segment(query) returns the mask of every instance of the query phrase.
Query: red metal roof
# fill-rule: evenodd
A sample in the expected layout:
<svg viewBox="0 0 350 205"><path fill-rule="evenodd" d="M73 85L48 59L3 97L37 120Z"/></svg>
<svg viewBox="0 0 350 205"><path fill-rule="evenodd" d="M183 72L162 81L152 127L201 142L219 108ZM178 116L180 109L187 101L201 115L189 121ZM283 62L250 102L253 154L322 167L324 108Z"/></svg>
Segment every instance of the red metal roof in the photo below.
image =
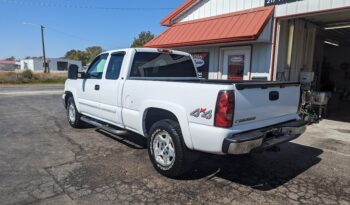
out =
<svg viewBox="0 0 350 205"><path fill-rule="evenodd" d="M0 64L14 64L17 62L14 60L0 60Z"/></svg>
<svg viewBox="0 0 350 205"><path fill-rule="evenodd" d="M222 15L185 22L177 23L172 26L151 41L146 44L145 47L158 47L163 48L187 46L220 43L251 40L256 40L259 36L272 15L275 6L270 6L268 7L261 7L243 11L230 13Z"/></svg>
<svg viewBox="0 0 350 205"><path fill-rule="evenodd" d="M173 11L161 21L161 25L166 26L171 26L173 24L172 21L173 19L186 10L190 8L196 4L200 2L200 0L188 0L186 1L176 9Z"/></svg>

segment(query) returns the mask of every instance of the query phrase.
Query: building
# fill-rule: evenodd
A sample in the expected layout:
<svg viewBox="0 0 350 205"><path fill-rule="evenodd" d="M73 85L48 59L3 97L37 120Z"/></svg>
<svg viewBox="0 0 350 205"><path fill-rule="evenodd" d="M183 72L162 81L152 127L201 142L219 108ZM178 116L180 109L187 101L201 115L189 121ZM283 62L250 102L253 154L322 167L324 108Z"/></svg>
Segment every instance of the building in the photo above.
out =
<svg viewBox="0 0 350 205"><path fill-rule="evenodd" d="M339 118L350 122L350 97L350 0L188 0L172 12L161 21L161 25L169 27L145 46L152 47L169 48L186 51L192 53L198 63L198 69L203 78L216 79L243 80L309 81L313 90L331 93L334 106L338 108Z"/></svg>
<svg viewBox="0 0 350 205"><path fill-rule="evenodd" d="M78 65L81 69L82 65L82 62L80 61L67 59L59 58L47 58L48 65L50 69L50 71L64 71L68 70L68 67L72 64ZM29 59L25 59L20 61L20 69L23 70L30 69L28 70L37 71L43 71L44 69L44 62L42 58L33 58Z"/></svg>
<svg viewBox="0 0 350 205"><path fill-rule="evenodd" d="M14 71L20 68L20 63L14 60L0 60L0 71Z"/></svg>

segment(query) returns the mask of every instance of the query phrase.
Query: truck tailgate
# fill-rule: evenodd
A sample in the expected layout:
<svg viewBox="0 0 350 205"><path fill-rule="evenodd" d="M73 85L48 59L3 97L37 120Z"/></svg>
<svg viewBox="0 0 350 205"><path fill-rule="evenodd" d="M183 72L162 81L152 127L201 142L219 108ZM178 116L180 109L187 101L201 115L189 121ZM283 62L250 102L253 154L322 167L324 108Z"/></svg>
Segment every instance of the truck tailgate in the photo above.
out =
<svg viewBox="0 0 350 205"><path fill-rule="evenodd" d="M299 101L300 91L300 87L298 83L287 83L265 82L254 82L250 83L244 82L246 83L239 83L235 84L235 102L234 125L242 125L255 122L267 120L284 116L289 114L293 114L297 113Z"/></svg>

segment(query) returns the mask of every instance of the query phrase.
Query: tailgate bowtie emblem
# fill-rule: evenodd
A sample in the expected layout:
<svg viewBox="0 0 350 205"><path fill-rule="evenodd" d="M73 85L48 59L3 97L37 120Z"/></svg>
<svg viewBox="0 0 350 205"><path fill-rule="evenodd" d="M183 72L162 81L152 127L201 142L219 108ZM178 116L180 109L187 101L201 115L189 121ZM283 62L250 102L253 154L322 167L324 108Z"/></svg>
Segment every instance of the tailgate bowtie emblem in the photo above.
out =
<svg viewBox="0 0 350 205"><path fill-rule="evenodd" d="M212 110L208 110L208 112L206 108L199 108L195 110L190 113L190 115L194 117L198 117L201 116L203 118L207 119L211 119L212 117Z"/></svg>

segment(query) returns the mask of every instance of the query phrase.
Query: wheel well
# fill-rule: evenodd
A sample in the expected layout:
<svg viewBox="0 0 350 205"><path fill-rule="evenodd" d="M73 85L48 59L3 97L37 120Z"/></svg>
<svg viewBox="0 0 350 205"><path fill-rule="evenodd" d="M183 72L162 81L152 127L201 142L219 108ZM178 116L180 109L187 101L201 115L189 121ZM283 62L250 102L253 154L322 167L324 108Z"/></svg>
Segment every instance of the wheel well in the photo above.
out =
<svg viewBox="0 0 350 205"><path fill-rule="evenodd" d="M65 94L65 107L67 107L67 103L70 96L71 97L72 96L73 98L73 94L70 92L65 92L66 96Z"/></svg>
<svg viewBox="0 0 350 205"><path fill-rule="evenodd" d="M145 113L143 123L144 130L145 132L145 136L148 136L149 132L151 127L154 123L163 119L170 119L175 121L178 122L178 120L176 116L171 112L170 111L158 108L148 108Z"/></svg>

